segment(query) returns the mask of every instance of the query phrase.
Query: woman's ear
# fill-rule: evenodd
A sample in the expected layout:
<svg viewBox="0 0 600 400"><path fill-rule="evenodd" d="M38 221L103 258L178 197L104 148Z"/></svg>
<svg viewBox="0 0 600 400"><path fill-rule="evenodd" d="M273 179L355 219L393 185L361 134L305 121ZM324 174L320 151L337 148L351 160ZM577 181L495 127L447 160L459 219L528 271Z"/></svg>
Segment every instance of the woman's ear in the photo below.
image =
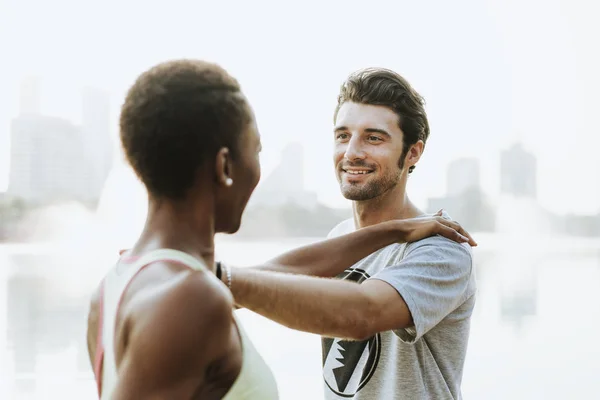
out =
<svg viewBox="0 0 600 400"><path fill-rule="evenodd" d="M228 187L232 186L233 182L233 179L231 175L232 169L230 153L229 149L226 147L222 147L218 152L215 161L215 177L218 184Z"/></svg>

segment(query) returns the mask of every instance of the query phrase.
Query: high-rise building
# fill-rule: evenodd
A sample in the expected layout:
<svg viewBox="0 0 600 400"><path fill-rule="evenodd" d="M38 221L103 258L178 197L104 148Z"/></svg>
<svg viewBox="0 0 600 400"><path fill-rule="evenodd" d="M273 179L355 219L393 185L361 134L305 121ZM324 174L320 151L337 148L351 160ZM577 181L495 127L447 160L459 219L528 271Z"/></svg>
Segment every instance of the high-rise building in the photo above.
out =
<svg viewBox="0 0 600 400"><path fill-rule="evenodd" d="M12 121L11 130L11 154L10 177L8 192L29 202L42 203L69 199L86 200L88 194L86 188L86 182L88 178L81 167L85 161L81 149L81 133L79 128L68 121L58 118L32 114L19 116Z"/></svg>
<svg viewBox="0 0 600 400"><path fill-rule="evenodd" d="M501 193L519 197L535 199L537 196L537 162L535 156L531 153L527 152L519 142L501 153L501 163L500 167L501 177Z"/></svg>
<svg viewBox="0 0 600 400"><path fill-rule="evenodd" d="M112 166L113 161L112 157L113 151L113 147L110 138L110 103L108 94L100 90L88 87L83 90L82 95L82 123L83 149L86 159L86 166L89 170L88 190L96 196L99 196Z"/></svg>
<svg viewBox="0 0 600 400"><path fill-rule="evenodd" d="M21 108L18 117L11 122L11 157L8 192L29 202L40 203L67 200L77 200L87 202L94 202L98 200L112 164L112 145L109 134L110 124L110 113L108 96L104 92L94 89L85 89L82 96L82 126L77 126L66 120L40 114L40 86L38 80L32 78L24 81L21 87Z"/></svg>
<svg viewBox="0 0 600 400"><path fill-rule="evenodd" d="M315 193L306 191L304 187L304 154L302 145L299 143L290 143L282 152L281 162L261 184L252 199L252 203L258 205L277 206L289 203L295 204L304 208L310 209L317 205L317 197Z"/></svg>
<svg viewBox="0 0 600 400"><path fill-rule="evenodd" d="M460 221L468 229L475 231L494 231L494 212L489 203L480 185L480 167L479 160L475 158L462 158L452 161L449 165L447 171L447 193L445 197L431 198L429 199L427 208L428 212L434 213L443 208L449 212L452 218Z"/></svg>
<svg viewBox="0 0 600 400"><path fill-rule="evenodd" d="M447 196L458 196L470 190L479 188L480 184L480 169L479 160L475 158L463 158L452 161L449 165L447 171Z"/></svg>

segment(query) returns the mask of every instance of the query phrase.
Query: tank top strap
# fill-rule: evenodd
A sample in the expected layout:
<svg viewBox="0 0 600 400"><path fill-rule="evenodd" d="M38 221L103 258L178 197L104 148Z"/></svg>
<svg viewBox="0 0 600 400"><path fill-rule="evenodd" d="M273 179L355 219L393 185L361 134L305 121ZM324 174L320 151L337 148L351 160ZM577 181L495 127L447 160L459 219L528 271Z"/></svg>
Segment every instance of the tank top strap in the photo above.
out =
<svg viewBox="0 0 600 400"><path fill-rule="evenodd" d="M191 269L199 271L209 269L204 262L186 253L172 249L163 248L150 251L130 262L125 261L126 253L122 253L121 257L117 263L106 276L102 284L102 314L98 337L103 347L98 352L97 364L101 366L95 374L100 375L96 378L102 382L102 386L114 387L117 378L115 354L115 336L116 318L118 314L122 298L130 283L143 268L157 262L172 262L181 264ZM99 388L102 393L102 399L108 398L106 393Z"/></svg>
<svg viewBox="0 0 600 400"><path fill-rule="evenodd" d="M128 264L128 268L124 271L121 279L125 279L125 275L130 275L132 279L137 273L141 269L149 264L161 261L167 261L179 263L195 270L208 270L208 268L204 262L194 257L187 253L177 250L165 248L153 250L141 256L133 262ZM117 266L117 274L121 275Z"/></svg>

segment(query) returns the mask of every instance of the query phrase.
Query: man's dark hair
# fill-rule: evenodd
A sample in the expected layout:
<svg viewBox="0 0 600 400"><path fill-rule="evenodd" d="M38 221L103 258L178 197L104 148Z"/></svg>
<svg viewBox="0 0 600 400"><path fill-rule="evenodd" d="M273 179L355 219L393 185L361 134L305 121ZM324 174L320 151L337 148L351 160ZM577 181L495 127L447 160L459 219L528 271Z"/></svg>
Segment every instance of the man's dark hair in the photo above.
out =
<svg viewBox="0 0 600 400"><path fill-rule="evenodd" d="M403 77L393 71L382 68L365 68L352 73L342 85L338 97L338 102L334 116L335 121L338 112L343 103L352 102L363 104L384 106L389 108L399 116L399 127L404 132L403 150L400 162L402 164L410 146L421 140L426 144L429 134L429 124L424 107L425 103L423 98L411 86ZM409 174L414 170L414 166L409 167Z"/></svg>
<svg viewBox="0 0 600 400"><path fill-rule="evenodd" d="M237 156L240 135L250 118L249 109L237 81L218 65L192 60L177 60L159 64L142 74L130 89L123 104L120 117L120 137L127 159L152 196L161 198L182 199L193 185L202 166L214 160L219 148L225 146L229 148L233 158Z"/></svg>

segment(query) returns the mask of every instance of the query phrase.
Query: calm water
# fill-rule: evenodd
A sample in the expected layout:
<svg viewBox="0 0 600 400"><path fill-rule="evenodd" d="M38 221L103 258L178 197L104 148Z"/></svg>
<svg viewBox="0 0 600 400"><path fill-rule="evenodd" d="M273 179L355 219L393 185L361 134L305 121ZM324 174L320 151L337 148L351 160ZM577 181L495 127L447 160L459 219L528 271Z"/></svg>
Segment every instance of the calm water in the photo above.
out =
<svg viewBox="0 0 600 400"><path fill-rule="evenodd" d="M577 399L600 398L600 292L600 242L575 240L538 241L535 245L518 240L500 240L496 238L476 251L479 296L472 327L469 351L463 382L463 394L466 399ZM65 247L46 246L0 245L0 399L95 399L96 395L85 344L85 328L89 294L105 271L115 259L111 253L73 245L69 258ZM317 336L291 331L246 311L239 311L246 329L267 361L274 368L283 400L322 399L322 379L320 373L320 344ZM237 242L221 240L216 247L222 259L242 265L258 263L311 240L272 242Z"/></svg>

